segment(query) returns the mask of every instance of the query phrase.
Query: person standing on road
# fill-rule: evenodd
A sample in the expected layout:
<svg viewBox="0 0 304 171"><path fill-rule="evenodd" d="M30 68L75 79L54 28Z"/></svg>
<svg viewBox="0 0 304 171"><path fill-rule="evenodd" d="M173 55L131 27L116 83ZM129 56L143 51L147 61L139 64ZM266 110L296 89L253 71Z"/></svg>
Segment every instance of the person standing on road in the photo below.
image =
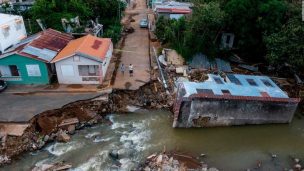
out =
<svg viewBox="0 0 304 171"><path fill-rule="evenodd" d="M120 70L123 75L124 75L125 69L125 67L123 63L122 63L120 67Z"/></svg>
<svg viewBox="0 0 304 171"><path fill-rule="evenodd" d="M131 63L129 66L129 71L130 77L133 77L133 65Z"/></svg>

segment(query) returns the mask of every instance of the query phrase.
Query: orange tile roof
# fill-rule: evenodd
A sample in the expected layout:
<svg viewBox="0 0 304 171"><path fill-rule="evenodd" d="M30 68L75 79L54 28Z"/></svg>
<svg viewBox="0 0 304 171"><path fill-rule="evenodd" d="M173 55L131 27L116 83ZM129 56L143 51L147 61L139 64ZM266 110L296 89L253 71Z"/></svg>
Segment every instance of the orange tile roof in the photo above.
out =
<svg viewBox="0 0 304 171"><path fill-rule="evenodd" d="M111 39L109 38L100 38L90 35L86 35L86 36L70 41L66 47L52 60L52 63L57 62L64 59L69 57L75 55L75 54L84 55L84 57L88 56L94 58L95 58L99 61L104 59L109 48L111 44Z"/></svg>

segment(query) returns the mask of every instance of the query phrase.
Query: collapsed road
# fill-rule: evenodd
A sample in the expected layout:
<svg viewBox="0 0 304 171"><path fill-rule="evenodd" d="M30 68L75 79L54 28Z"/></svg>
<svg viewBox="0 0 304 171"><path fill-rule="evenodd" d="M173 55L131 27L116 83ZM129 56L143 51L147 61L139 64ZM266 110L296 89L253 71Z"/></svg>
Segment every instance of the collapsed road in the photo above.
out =
<svg viewBox="0 0 304 171"><path fill-rule="evenodd" d="M152 81L139 88L137 91L127 90L114 90L101 96L90 99L77 101L70 103L58 109L50 110L40 113L30 120L29 125L24 131L21 136L13 136L3 135L1 136L2 144L0 151L0 165L9 163L15 158L22 153L39 149L45 146L47 142L56 141L65 142L69 141L69 134L74 134L75 129L80 129L86 126L90 126L99 122L105 121L105 116L110 113L126 113L130 111L128 106L133 106L151 109L161 109L159 108L171 109L173 104L173 96L165 94L160 83L156 81Z"/></svg>

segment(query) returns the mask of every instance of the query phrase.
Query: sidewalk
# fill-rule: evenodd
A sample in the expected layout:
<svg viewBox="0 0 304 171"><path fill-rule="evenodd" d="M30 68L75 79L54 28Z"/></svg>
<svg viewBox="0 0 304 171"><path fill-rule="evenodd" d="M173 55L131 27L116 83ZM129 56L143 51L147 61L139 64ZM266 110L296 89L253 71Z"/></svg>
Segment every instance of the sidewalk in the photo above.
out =
<svg viewBox="0 0 304 171"><path fill-rule="evenodd" d="M1 93L6 94L16 94L35 93L84 93L95 92L99 92L103 90L99 88L99 85L80 85L76 84L70 85L65 85L54 84L50 85L9 85L7 89L3 92Z"/></svg>
<svg viewBox="0 0 304 171"><path fill-rule="evenodd" d="M124 46L121 50L122 52L119 66L122 62L125 66L125 71L124 75L121 73L119 67L116 77L113 88L120 89L124 89L137 90L141 86L150 81L150 70L149 47L149 42L148 29L139 27L139 21L143 18L147 18L147 14L146 1L144 0L136 0L136 6L134 10L127 9L126 12L128 14L133 13L137 13L132 17L136 21L129 24L135 29L133 33L127 35ZM134 68L134 72L133 77L130 77L128 71L128 67L131 63Z"/></svg>

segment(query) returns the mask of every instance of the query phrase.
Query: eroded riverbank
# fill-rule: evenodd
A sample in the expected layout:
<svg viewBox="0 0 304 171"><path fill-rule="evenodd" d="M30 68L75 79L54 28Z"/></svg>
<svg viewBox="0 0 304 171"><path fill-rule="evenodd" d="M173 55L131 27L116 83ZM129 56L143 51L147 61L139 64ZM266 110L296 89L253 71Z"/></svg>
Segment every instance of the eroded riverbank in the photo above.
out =
<svg viewBox="0 0 304 171"><path fill-rule="evenodd" d="M216 167L221 170L236 171L249 169L253 170L269 170L274 171L293 168L293 164L292 156L304 160L304 120L296 119L296 117L290 125L285 124L281 125L246 126L238 127L229 127L198 129L193 128L185 129L174 129L171 127L172 119L170 112L159 110L142 110L129 115L121 114L112 114L108 116L113 124L99 124L78 131L72 138L70 142L64 143L53 142L49 144L42 149L32 153L26 153L22 155L12 164L1 168L0 170L30 170L33 166L45 163L50 163L62 161L72 164L74 170L108 170L113 169L128 170L129 167L135 167L146 159L146 157L156 152L162 152L165 146L166 151L174 151L187 152L198 157L200 161L207 163L209 167ZM118 160L114 160L107 154L113 150L118 150L122 154ZM261 162L261 169L256 169L258 162ZM272 158L272 154L276 154L276 158ZM207 154L203 157L199 157L202 154Z"/></svg>
<svg viewBox="0 0 304 171"><path fill-rule="evenodd" d="M34 151L43 147L48 142L57 141L67 141L71 138L66 134L73 134L76 129L80 129L83 127L92 125L104 120L107 114L112 113L127 113L134 108L141 107L149 109L164 108L169 109L172 105L172 96L165 94L160 84L156 81L151 81L151 82L143 86L137 91L125 90L115 90L107 92L102 96L91 99L78 101L68 104L59 109L57 109L46 111L36 116L30 121L30 125L24 132L22 136L8 136L2 137L2 146L0 150L0 164L10 163L12 158L13 159L22 153L28 151Z"/></svg>

